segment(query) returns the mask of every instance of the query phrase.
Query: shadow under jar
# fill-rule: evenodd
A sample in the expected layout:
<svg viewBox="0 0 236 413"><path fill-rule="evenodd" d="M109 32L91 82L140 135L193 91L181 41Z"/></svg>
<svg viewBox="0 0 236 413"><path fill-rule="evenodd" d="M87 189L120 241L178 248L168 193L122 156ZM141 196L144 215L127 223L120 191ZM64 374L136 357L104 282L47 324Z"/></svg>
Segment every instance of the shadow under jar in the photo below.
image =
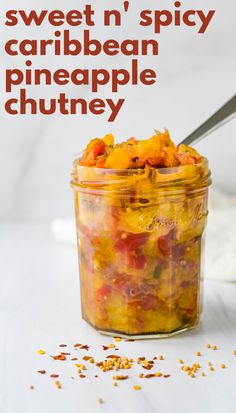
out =
<svg viewBox="0 0 236 413"><path fill-rule="evenodd" d="M200 291L202 240L207 218L208 188L211 182L207 159L203 159L202 163L172 168L154 168L117 170L111 169L99 169L81 166L75 160L72 183L74 190L80 273L82 310L83 318L98 330L104 334L135 338L164 337L185 331L198 325L200 313Z"/></svg>

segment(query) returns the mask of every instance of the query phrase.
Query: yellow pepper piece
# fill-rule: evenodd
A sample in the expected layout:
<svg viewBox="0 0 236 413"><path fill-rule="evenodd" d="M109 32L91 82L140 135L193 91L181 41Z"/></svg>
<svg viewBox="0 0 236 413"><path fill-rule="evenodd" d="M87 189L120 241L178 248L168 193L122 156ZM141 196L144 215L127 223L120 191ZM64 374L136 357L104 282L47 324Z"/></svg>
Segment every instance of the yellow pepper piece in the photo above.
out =
<svg viewBox="0 0 236 413"><path fill-rule="evenodd" d="M103 138L103 142L107 145L109 146L114 145L114 136L112 134L108 134Z"/></svg>

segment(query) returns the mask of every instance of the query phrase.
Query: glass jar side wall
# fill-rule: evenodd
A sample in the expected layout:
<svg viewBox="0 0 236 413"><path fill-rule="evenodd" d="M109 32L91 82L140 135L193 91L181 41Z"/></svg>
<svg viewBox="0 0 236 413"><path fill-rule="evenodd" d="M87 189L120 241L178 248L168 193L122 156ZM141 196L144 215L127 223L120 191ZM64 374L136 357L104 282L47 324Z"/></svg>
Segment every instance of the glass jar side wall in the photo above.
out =
<svg viewBox="0 0 236 413"><path fill-rule="evenodd" d="M80 262L81 296L83 318L97 329L106 333L135 336L156 335L167 335L193 327L198 323L200 307L200 280L202 237L206 222L207 210L207 188L190 195L186 194L173 197L167 196L160 201L153 199L153 194L148 198L142 198L134 192L124 196L115 194L84 191L75 191L75 202Z"/></svg>

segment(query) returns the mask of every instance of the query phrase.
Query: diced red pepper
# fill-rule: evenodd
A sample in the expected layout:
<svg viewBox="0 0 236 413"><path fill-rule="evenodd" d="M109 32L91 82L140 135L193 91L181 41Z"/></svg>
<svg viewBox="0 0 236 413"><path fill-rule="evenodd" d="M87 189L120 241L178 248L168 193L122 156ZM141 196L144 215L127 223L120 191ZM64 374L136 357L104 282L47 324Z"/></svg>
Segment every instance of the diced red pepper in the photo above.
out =
<svg viewBox="0 0 236 413"><path fill-rule="evenodd" d="M184 255L186 251L186 246L184 244L180 243L181 244L177 244L172 247L172 257L175 259L179 259L184 256Z"/></svg>
<svg viewBox="0 0 236 413"><path fill-rule="evenodd" d="M108 297L112 291L112 287L108 285L104 285L96 291L96 300L99 301L103 300L103 299Z"/></svg>
<svg viewBox="0 0 236 413"><path fill-rule="evenodd" d="M117 274L117 275L114 279L114 284L116 288L117 288L119 292L121 292L123 288L129 281L130 277L126 274Z"/></svg>
<svg viewBox="0 0 236 413"><path fill-rule="evenodd" d="M84 166L95 166L97 157L103 155L107 147L107 145L100 139L93 139L95 140L91 141L84 152L82 157L80 161L80 164Z"/></svg>
<svg viewBox="0 0 236 413"><path fill-rule="evenodd" d="M170 258L171 254L171 250L173 245L173 242L176 238L176 231L175 229L171 229L168 234L167 234L163 236L159 237L158 242L158 247L160 251L165 258Z"/></svg>
<svg viewBox="0 0 236 413"><path fill-rule="evenodd" d="M103 141L99 141L101 142L96 143L92 149L91 150L91 156L93 156L96 160L97 156L99 156L103 154L105 149L106 149L106 145Z"/></svg>
<svg viewBox="0 0 236 413"><path fill-rule="evenodd" d="M133 254L129 255L129 265L134 268L137 269L144 269L146 264L146 260L145 256L140 253L138 254Z"/></svg>
<svg viewBox="0 0 236 413"><path fill-rule="evenodd" d="M180 165L184 166L185 165L193 165L197 163L198 161L198 159L190 154L189 152L183 152L185 153L181 153L177 154L177 155Z"/></svg>
<svg viewBox="0 0 236 413"><path fill-rule="evenodd" d="M141 253L140 248L146 241L148 237L148 233L142 233L140 234L124 234L126 238L121 238L117 241L115 245L115 249L120 253L122 254L122 258L124 263L132 268L138 269L142 269L144 268L146 264L146 260L145 256Z"/></svg>
<svg viewBox="0 0 236 413"><path fill-rule="evenodd" d="M104 156L100 156L97 161L96 164L96 168L105 168L106 166L106 160Z"/></svg>
<svg viewBox="0 0 236 413"><path fill-rule="evenodd" d="M148 234L146 233L142 233L138 234L123 234L127 237L123 238L121 238L116 242L115 247L119 252L124 253L134 251L139 247L143 245L146 241L148 237Z"/></svg>
<svg viewBox="0 0 236 413"><path fill-rule="evenodd" d="M148 295L143 295L141 299L141 303L140 304L142 309L144 310L148 310L155 309L157 306L158 299L155 295L151 294L146 294Z"/></svg>

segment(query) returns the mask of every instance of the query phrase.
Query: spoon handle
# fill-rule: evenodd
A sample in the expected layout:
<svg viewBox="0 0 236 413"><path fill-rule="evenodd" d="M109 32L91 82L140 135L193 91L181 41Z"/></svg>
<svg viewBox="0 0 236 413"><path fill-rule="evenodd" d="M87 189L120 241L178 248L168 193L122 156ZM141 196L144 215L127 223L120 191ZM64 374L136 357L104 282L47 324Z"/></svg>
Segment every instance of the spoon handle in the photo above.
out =
<svg viewBox="0 0 236 413"><path fill-rule="evenodd" d="M199 127L192 133L180 143L186 145L195 144L204 138L223 125L228 122L236 116L236 95L235 95L224 105L214 114Z"/></svg>

